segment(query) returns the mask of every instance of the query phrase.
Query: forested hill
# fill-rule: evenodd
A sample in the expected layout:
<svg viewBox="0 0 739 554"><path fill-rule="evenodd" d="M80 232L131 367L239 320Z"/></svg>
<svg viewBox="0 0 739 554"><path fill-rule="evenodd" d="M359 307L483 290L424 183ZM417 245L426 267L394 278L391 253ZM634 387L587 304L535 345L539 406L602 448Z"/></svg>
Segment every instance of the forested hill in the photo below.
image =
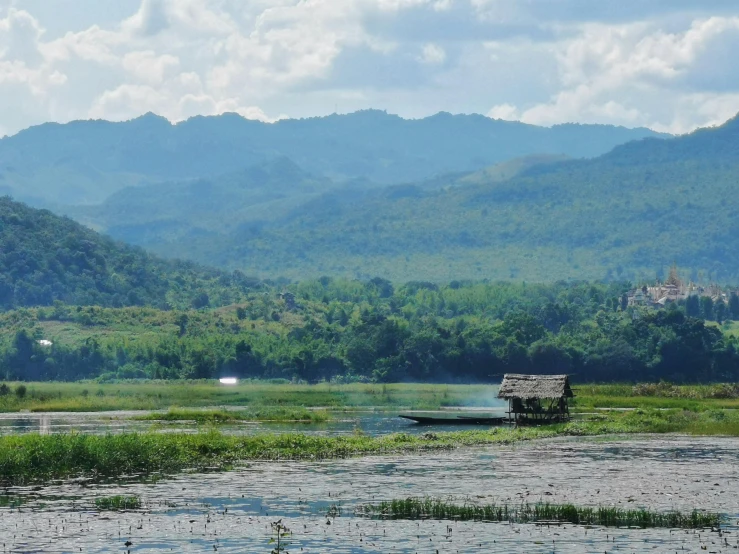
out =
<svg viewBox="0 0 739 554"><path fill-rule="evenodd" d="M721 127L701 130L687 136L666 140L645 140L624 145L599 158L534 165L510 180L488 179L484 173L456 179L458 185L435 191L409 185L360 194L332 193L304 205L282 221L266 227L153 248L213 264L268 275L304 276L315 275L381 276L398 281L415 279L444 280L464 278L518 279L540 281L573 278L651 279L675 261L695 279L739 282L739 119L733 119Z"/></svg>
<svg viewBox="0 0 739 554"><path fill-rule="evenodd" d="M250 167L238 172L213 178L204 178L191 181L166 183L143 187L128 187L113 194L100 205L71 207L65 209L66 214L85 224L110 234L121 240L146 247L150 243L162 243L174 240L188 240L192 237L257 225L283 217L302 204L337 186L329 179L314 176L304 171L290 160L283 157Z"/></svg>
<svg viewBox="0 0 739 554"><path fill-rule="evenodd" d="M50 305L57 301L78 305L125 306L147 305L159 307L201 307L211 304L230 304L242 293L260 284L239 274L230 275L186 262L164 261L140 249L118 243L96 233L69 219L57 216L46 210L37 210L3 196L0 200L0 308Z"/></svg>
<svg viewBox="0 0 739 554"><path fill-rule="evenodd" d="M44 124L0 140L0 191L36 205L69 205L98 203L119 189L129 186L207 177L237 172L247 167L285 156L310 173L340 181L360 178L388 184L429 178L440 173L475 170L509 159L535 154L563 154L575 158L600 155L625 142L660 135L647 129L632 129L603 125L560 125L549 128L492 119L479 115L454 115L442 113L424 119L408 120L379 111L370 110L351 114L296 120L284 120L271 124L247 120L235 114L193 118L173 126L166 119L149 114L128 122L78 121L67 124Z"/></svg>

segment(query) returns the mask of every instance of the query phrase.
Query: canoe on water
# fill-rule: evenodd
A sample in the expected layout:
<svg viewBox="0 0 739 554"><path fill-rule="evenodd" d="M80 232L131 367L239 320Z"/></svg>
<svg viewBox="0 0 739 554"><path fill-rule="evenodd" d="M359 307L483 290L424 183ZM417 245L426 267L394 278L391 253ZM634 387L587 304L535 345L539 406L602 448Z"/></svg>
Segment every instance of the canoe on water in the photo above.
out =
<svg viewBox="0 0 739 554"><path fill-rule="evenodd" d="M462 415L450 417L403 415L399 415L399 417L410 420L422 425L500 425L504 423L505 417L487 417L466 415Z"/></svg>

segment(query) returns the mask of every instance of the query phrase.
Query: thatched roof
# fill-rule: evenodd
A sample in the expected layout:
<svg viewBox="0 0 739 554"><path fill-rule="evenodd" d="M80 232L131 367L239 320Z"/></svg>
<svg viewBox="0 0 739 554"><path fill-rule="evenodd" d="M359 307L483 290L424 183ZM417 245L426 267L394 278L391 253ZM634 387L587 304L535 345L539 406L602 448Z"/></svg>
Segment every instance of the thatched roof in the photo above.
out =
<svg viewBox="0 0 739 554"><path fill-rule="evenodd" d="M517 398L522 399L554 399L563 397L574 397L569 384L569 380L567 375L539 375L505 374L497 397L505 399Z"/></svg>

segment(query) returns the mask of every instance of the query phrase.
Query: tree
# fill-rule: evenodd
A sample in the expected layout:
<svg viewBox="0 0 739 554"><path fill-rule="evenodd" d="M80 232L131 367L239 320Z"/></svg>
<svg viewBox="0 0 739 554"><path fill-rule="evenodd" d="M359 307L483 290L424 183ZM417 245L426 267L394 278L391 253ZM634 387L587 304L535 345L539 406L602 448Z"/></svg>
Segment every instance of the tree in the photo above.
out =
<svg viewBox="0 0 739 554"><path fill-rule="evenodd" d="M523 312L514 312L506 315L501 325L501 330L505 336L512 337L519 343L528 346L544 337L546 333L544 326L539 323L533 316Z"/></svg>
<svg viewBox="0 0 739 554"><path fill-rule="evenodd" d="M198 309L207 308L210 304L210 300L208 294L203 291L192 300L192 304L193 308Z"/></svg>
<svg viewBox="0 0 739 554"><path fill-rule="evenodd" d="M180 337L184 336L187 332L188 322L189 324L189 318L187 314L181 314L177 319L177 324L179 328L179 335Z"/></svg>
<svg viewBox="0 0 739 554"><path fill-rule="evenodd" d="M729 312L733 320L739 320L739 296L733 291L729 300Z"/></svg>
<svg viewBox="0 0 739 554"><path fill-rule="evenodd" d="M686 300L685 308L686 314L691 317L699 317L701 310L700 302L698 297L694 295L690 295Z"/></svg>
<svg viewBox="0 0 739 554"><path fill-rule="evenodd" d="M707 296L702 296L700 300L701 308L701 314L704 319L713 321L715 319L714 308L714 304L712 298Z"/></svg>
<svg viewBox="0 0 739 554"><path fill-rule="evenodd" d="M727 309L726 305L723 300L719 300L715 305L714 312L715 310L716 321L720 324L722 324L726 318L727 314Z"/></svg>

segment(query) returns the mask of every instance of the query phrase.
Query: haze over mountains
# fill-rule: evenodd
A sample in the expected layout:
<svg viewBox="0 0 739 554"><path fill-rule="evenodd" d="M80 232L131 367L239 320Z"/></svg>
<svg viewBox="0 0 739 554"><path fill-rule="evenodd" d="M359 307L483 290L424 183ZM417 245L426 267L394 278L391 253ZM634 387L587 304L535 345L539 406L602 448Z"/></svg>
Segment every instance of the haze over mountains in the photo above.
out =
<svg viewBox="0 0 739 554"><path fill-rule="evenodd" d="M175 125L163 118L149 114L127 122L78 121L67 124L44 124L0 140L0 192L39 206L97 204L124 187L211 177L239 172L249 167L286 157L307 172L340 183L357 178L387 184L427 179L448 172L471 171L514 158L536 154L561 154L577 158L599 155L626 141L661 135L646 129L631 129L602 125L560 125L549 128L492 119L478 115L454 115L442 113L421 120L406 120L375 109L351 114L298 120L285 120L270 124L245 119L235 114L207 117L196 117Z"/></svg>
<svg viewBox="0 0 739 554"><path fill-rule="evenodd" d="M144 204L129 203L130 210L113 218L106 203L98 216L113 222L109 232L165 255L180 256L265 277L279 275L297 278L326 274L359 277L378 275L396 280L505 279L548 281L559 279L653 279L664 267L676 261L696 279L733 280L739 278L739 201L735 193L739 174L739 120L735 119L716 129L704 129L683 137L629 142L596 159L556 161L547 158L509 162L478 172L452 175L418 183L378 188L319 190L326 184L305 174L285 159L263 167L261 171L291 174L293 184L310 183L313 188L296 204L232 217L239 202L211 204L212 191L226 190L230 179L215 180L201 191L201 203L175 200L179 215L171 220L145 221L136 214L145 213ZM168 205L166 195L151 196L159 187L142 190L137 200L151 199L151 205Z"/></svg>
<svg viewBox="0 0 739 554"><path fill-rule="evenodd" d="M163 255L183 258L264 278L282 276L298 279L328 275L365 278L376 276L397 280L507 279L537 281L565 279L650 279L675 261L696 280L739 281L739 201L736 190L739 179L739 119L678 138L640 138L654 133L601 126L561 126L547 129L471 116L441 115L412 123L377 111L282 123L284 128L236 120L234 116L195 119L177 126L150 115L124 124L89 122L49 127L58 140L45 139L44 147L0 141L0 166L6 168L11 157L18 167L35 168L35 177L59 200L69 188L40 179L45 171L93 166L107 176L97 193L98 205L56 207L90 226ZM282 144L238 139L246 127L285 134ZM630 133L639 137L593 159L568 159L582 155ZM189 126L198 123L202 129L217 123L232 125L232 133L196 134ZM105 129L98 139L73 140L66 135L77 129ZM538 150L554 144L569 134L574 138L560 150ZM137 187L122 187L123 179L140 179ZM47 161L63 151L70 155L55 164ZM116 144L105 134L113 128L118 135ZM512 130L505 139L492 128ZM137 126L148 131L121 135ZM447 133L427 130L446 125ZM233 156L243 150L239 166ZM453 132L454 127L466 127L468 132ZM169 141L157 134L166 128ZM44 126L24 132L42 132Z"/></svg>

